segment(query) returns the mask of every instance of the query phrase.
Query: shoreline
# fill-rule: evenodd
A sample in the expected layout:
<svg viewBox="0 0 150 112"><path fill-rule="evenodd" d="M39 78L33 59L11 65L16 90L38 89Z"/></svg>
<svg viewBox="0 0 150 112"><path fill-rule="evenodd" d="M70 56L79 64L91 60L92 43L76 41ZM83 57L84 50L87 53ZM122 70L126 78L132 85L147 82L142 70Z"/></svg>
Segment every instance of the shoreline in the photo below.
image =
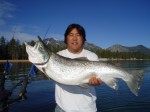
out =
<svg viewBox="0 0 150 112"><path fill-rule="evenodd" d="M99 58L99 61L108 61L113 60L117 61L115 60L119 61L123 60L132 61L139 61L146 60L150 60L150 59L134 59L136 58L128 59L119 59L121 58L117 59L113 58L114 59L106 58Z"/></svg>
<svg viewBox="0 0 150 112"><path fill-rule="evenodd" d="M103 58L99 58L99 61L103 61L116 60L150 60L150 59L115 59ZM8 60L10 62L31 62L28 60ZM6 62L7 60L0 60L0 62Z"/></svg>
<svg viewBox="0 0 150 112"><path fill-rule="evenodd" d="M31 62L28 60L8 60L10 62ZM0 62L6 62L7 60L0 60Z"/></svg>

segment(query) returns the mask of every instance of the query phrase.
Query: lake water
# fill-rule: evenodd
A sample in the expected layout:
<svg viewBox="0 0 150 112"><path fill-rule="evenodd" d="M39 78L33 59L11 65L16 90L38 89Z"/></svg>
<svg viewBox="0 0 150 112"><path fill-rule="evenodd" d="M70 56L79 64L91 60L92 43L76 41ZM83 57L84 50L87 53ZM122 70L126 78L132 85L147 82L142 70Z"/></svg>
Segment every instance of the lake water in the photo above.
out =
<svg viewBox="0 0 150 112"><path fill-rule="evenodd" d="M115 61L112 63L119 63L120 66L125 69L137 69L146 70L145 74L144 79L142 83L140 91L138 96L134 96L129 90L127 86L123 81L119 80L120 86L119 90L117 91L114 90L108 87L104 84L100 86L96 86L97 98L97 104L98 112L150 112L150 61ZM24 100L19 102L13 103L9 105L9 112L53 112L55 107L55 100L54 93L55 85L54 81L50 80L49 80L43 76L44 75L39 74L28 84L27 89L27 100ZM13 63L13 75L9 76L9 77L6 81L6 89L9 89L8 90L12 87L20 80L26 75L28 74L31 64L32 63ZM9 98L10 100L16 98L20 89L19 85L13 92L12 96ZM4 63L0 63L0 67L4 66Z"/></svg>

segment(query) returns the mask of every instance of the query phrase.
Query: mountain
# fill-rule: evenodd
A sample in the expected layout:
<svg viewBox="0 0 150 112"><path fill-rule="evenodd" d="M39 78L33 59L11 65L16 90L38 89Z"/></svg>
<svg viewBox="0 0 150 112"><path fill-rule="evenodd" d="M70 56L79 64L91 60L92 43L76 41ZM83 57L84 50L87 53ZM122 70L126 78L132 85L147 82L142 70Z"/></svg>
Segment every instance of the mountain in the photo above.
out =
<svg viewBox="0 0 150 112"><path fill-rule="evenodd" d="M64 47L67 45L64 43L64 41L54 38L50 37L52 38L48 38L43 40L45 44L46 42L46 45L50 45L49 44L53 46L57 46ZM102 48L91 43L85 42L84 48L90 50L94 51L98 50L102 50Z"/></svg>
<svg viewBox="0 0 150 112"><path fill-rule="evenodd" d="M129 51L128 47L126 47L121 45L115 44L117 45L114 45L106 49L106 50L110 50L112 52L129 52Z"/></svg>
<svg viewBox="0 0 150 112"><path fill-rule="evenodd" d="M150 49L145 47L146 46L140 45L135 46L131 47L128 47L116 44L117 45L110 46L112 47L107 48L107 50L110 50L112 52L140 52L146 54L150 54Z"/></svg>
<svg viewBox="0 0 150 112"><path fill-rule="evenodd" d="M112 52L140 52L146 54L150 54L150 49L145 47L146 46L140 45L139 45L131 47L124 46L117 44L116 45L112 45L112 46L106 49L106 50L110 50ZM63 40L62 40L55 38L51 37L43 40L46 45L50 45L49 44L55 47L56 46L58 46L64 48L66 45ZM104 49L96 45L91 43L85 42L84 48L90 50L94 51L98 50L102 50Z"/></svg>
<svg viewBox="0 0 150 112"><path fill-rule="evenodd" d="M102 50L102 48L98 46L96 46L96 45L91 43L85 42L84 48L90 50L94 51L98 50Z"/></svg>
<svg viewBox="0 0 150 112"><path fill-rule="evenodd" d="M56 38L51 38L53 37L49 38L43 40L45 44L46 42L46 45L50 45L49 44L53 46L59 46L64 47L65 45L64 41L60 40Z"/></svg>

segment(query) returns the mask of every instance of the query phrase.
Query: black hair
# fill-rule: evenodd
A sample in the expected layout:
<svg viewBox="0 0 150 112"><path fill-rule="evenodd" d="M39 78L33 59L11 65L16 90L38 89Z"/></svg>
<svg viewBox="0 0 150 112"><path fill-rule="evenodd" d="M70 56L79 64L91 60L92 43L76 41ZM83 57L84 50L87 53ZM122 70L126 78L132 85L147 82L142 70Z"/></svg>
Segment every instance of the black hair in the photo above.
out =
<svg viewBox="0 0 150 112"><path fill-rule="evenodd" d="M84 29L81 25L77 24L70 24L67 28L65 32L64 37L65 37L64 41L67 45L67 36L72 30L72 29L76 28L78 32L83 38L83 45L86 40L86 34Z"/></svg>

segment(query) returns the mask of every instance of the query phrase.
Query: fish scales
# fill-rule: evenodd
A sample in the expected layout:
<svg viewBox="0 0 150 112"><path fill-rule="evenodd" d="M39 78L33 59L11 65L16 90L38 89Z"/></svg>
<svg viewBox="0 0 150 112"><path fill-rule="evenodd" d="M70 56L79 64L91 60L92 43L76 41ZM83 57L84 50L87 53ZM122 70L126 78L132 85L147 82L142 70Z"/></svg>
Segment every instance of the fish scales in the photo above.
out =
<svg viewBox="0 0 150 112"><path fill-rule="evenodd" d="M127 85L132 93L137 96L144 76L144 72L135 70L135 71L131 73L121 68L114 65L98 61L91 61L79 59L71 59L64 57L61 56L57 54L52 53L46 46L40 38L39 39L33 47L25 43L26 47L26 52L27 50L29 60L41 71L48 77L59 83L66 85L83 85L87 84L90 78L94 76L101 79L105 84L112 88L117 90L119 88L118 79L122 79Z"/></svg>

